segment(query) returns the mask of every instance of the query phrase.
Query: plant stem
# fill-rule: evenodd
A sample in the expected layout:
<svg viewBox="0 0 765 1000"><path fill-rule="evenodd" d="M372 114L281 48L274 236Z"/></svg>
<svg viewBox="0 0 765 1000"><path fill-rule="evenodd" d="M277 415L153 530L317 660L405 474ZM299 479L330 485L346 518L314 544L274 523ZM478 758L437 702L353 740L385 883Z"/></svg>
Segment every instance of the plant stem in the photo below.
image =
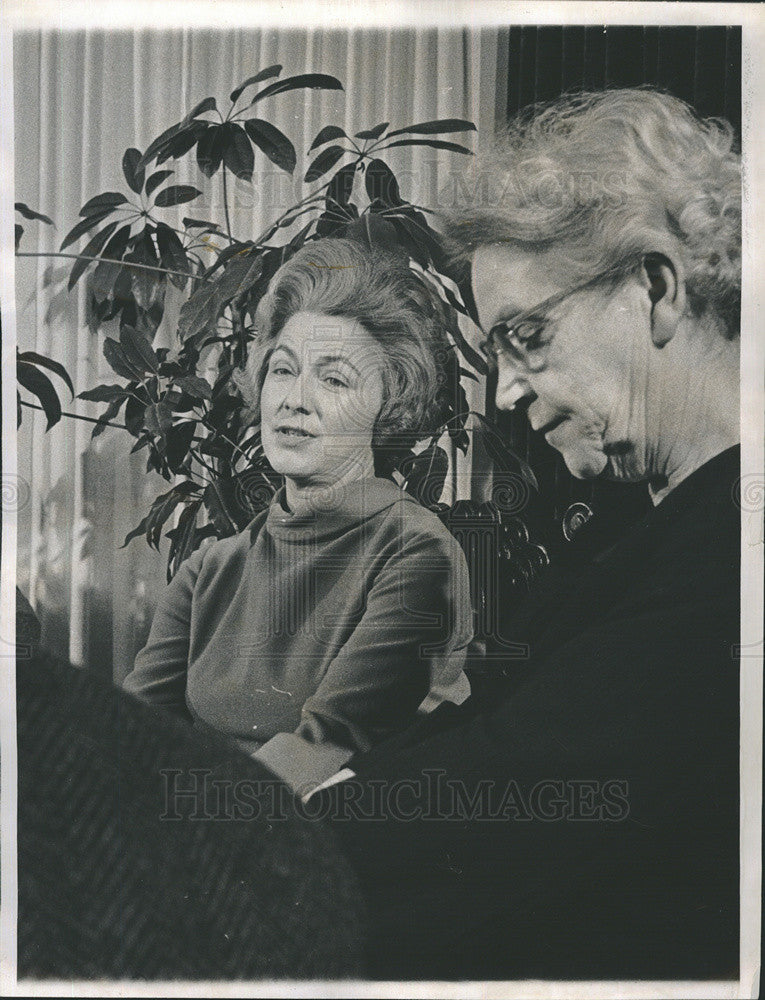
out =
<svg viewBox="0 0 765 1000"><path fill-rule="evenodd" d="M203 419L202 421L203 425L215 433L239 453L245 460L249 462L249 457L246 452L226 435L219 431L217 431Z"/></svg>
<svg viewBox="0 0 765 1000"><path fill-rule="evenodd" d="M231 225L229 213L227 190L227 169L224 164L222 171L223 189L223 200L227 231L229 239L233 239L231 231Z"/></svg>
<svg viewBox="0 0 765 1000"><path fill-rule="evenodd" d="M46 258L50 257L73 259L83 259L93 261L115 263L130 269L142 269L168 275L177 275L185 278L194 277L199 277L203 280L210 282L213 280L199 276L194 276L187 272L182 272L136 262L125 262L118 259L80 254L74 254L58 252L48 252L44 253L15 251L15 257Z"/></svg>
<svg viewBox="0 0 765 1000"><path fill-rule="evenodd" d="M217 473L215 469L206 463L201 457L198 452L193 449L194 448L189 448L189 452L197 461L212 477L216 477Z"/></svg>
<svg viewBox="0 0 765 1000"><path fill-rule="evenodd" d="M113 427L127 430L126 425L102 420L62 410L60 415L96 424L103 424L108 427ZM45 412L44 407L21 400L22 406Z"/></svg>
<svg viewBox="0 0 765 1000"><path fill-rule="evenodd" d="M323 197L322 193L329 187L330 181L328 181L318 189L305 197L292 206L286 211L273 223L266 228L257 238L254 242L254 246L259 246L263 241L271 236L280 226L283 220L300 208L304 205L314 200L319 201Z"/></svg>

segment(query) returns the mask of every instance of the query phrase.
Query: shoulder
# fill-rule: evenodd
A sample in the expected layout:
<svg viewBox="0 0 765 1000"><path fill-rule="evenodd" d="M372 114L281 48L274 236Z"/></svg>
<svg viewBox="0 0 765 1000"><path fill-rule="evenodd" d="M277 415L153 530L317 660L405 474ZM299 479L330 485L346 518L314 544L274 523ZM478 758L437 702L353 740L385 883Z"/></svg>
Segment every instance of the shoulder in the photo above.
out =
<svg viewBox="0 0 765 1000"><path fill-rule="evenodd" d="M265 521L266 515L265 511L257 515L243 530L232 536L207 542L187 559L181 568L196 579L200 574L216 573L222 569L230 567L234 563L246 558Z"/></svg>
<svg viewBox="0 0 765 1000"><path fill-rule="evenodd" d="M425 551L438 555L452 563L463 564L465 560L461 547L457 541L434 512L426 508L404 491L399 489L399 495L385 513L384 529L398 545L403 557L418 557Z"/></svg>

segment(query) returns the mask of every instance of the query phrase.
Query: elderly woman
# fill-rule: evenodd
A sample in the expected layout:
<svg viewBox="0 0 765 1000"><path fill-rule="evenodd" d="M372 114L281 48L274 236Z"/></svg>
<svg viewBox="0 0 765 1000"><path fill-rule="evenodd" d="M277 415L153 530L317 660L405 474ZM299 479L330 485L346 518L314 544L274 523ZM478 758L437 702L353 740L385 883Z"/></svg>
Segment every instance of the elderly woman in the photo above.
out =
<svg viewBox="0 0 765 1000"><path fill-rule="evenodd" d="M385 823L353 822L347 810L335 827L363 878L373 919L373 972L385 978L724 979L738 976L738 771L739 513L735 500L739 469L740 162L729 126L719 121L701 121L683 101L650 90L622 90L567 98L513 122L477 178L475 202L449 220L448 232L471 273L487 353L496 361L498 406L524 406L532 427L560 452L573 475L646 482L654 505L643 521L573 578L553 569L516 623L516 639L527 644L530 656L520 676L492 709L435 712L406 735L352 759L355 811L369 811L381 781L417 790L405 824L390 812ZM318 793L338 801L339 788Z"/></svg>
<svg viewBox="0 0 765 1000"><path fill-rule="evenodd" d="M155 703L188 711L197 722L232 737L296 788L325 780L356 751L364 751L444 701L463 702L470 692L463 665L472 627L466 564L459 546L437 519L389 479L375 476L376 455L398 437L418 438L432 432L437 421L441 354L446 344L424 285L406 262L352 240L324 240L301 249L274 277L256 315L257 336L239 384L258 413L264 453L286 482L269 507L240 534L198 551L180 568L159 605L148 642L124 684L127 690Z"/></svg>

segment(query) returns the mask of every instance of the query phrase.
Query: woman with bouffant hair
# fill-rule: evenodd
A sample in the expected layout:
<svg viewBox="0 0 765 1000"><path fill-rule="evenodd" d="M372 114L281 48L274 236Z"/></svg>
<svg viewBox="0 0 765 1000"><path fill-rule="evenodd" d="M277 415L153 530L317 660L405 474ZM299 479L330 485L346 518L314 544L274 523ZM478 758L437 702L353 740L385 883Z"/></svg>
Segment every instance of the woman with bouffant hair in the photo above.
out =
<svg viewBox="0 0 765 1000"><path fill-rule="evenodd" d="M304 247L278 273L258 307L255 320L256 337L250 349L245 371L236 371L233 378L257 422L260 418L260 395L269 357L283 328L296 312L311 312L354 320L370 334L383 351L381 372L385 399L375 421L372 448L377 464L387 472L395 454L432 435L443 423L443 409L440 399L446 380L444 361L450 347L444 335L440 303L422 279L412 270L404 256L351 239L324 239Z"/></svg>
<svg viewBox="0 0 765 1000"><path fill-rule="evenodd" d="M299 790L332 776L356 751L368 749L444 701L463 702L470 692L463 666L472 628L467 567L459 546L438 519L382 474L391 450L431 435L439 425L446 339L433 293L402 257L347 239L326 239L306 245L276 273L256 313L256 338L236 382L259 424L265 457L285 481L270 506L237 536L214 543L185 562L167 590L157 612L147 646L139 654L125 687L144 699L189 713L195 721L229 736Z"/></svg>

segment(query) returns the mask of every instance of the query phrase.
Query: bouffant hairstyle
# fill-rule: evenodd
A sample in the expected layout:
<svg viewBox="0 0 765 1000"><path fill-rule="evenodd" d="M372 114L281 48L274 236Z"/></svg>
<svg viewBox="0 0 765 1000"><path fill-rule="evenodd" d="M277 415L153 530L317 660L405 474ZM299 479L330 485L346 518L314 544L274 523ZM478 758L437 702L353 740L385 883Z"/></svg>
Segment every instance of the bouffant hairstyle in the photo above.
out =
<svg viewBox="0 0 765 1000"><path fill-rule="evenodd" d="M249 349L246 367L235 373L234 379L257 422L259 418L259 400L267 364L281 330L292 316L302 311L355 319L384 347L383 385L385 398L375 426L373 446L395 450L394 443L409 444L431 435L442 421L442 407L439 400L445 381L445 354L450 348L434 293L403 256L354 239L328 238L309 242L278 270L259 304L255 316L256 336Z"/></svg>
<svg viewBox="0 0 765 1000"><path fill-rule="evenodd" d="M731 126L723 120L701 118L682 100L646 87L566 96L547 106L531 108L515 118L479 160L468 189L465 207L455 205L442 224L456 259L465 265L479 246L507 242L541 252L556 244L574 281L586 279L616 263L656 251L682 261L691 315L708 318L729 338L740 331L741 252L741 166Z"/></svg>

